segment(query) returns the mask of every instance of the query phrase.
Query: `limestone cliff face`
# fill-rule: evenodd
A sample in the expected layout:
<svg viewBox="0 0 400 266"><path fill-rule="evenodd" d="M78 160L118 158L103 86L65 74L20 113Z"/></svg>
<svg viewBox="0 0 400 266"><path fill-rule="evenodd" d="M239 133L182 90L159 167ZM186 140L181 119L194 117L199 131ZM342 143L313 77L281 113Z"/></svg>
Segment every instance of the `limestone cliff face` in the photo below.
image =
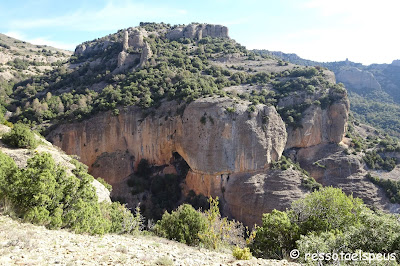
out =
<svg viewBox="0 0 400 266"><path fill-rule="evenodd" d="M198 194L219 196L225 213L249 225L260 223L262 214L275 208L283 210L294 200L303 196L305 192L301 187L301 176L298 172L269 170L269 163L278 160L284 150L293 147L302 148L330 142L339 143L343 136L348 114L347 97L332 104L324 110L317 106L310 106L302 122L303 128L292 130L287 128L274 107L258 105L255 112L247 113L248 103L244 102L239 103L229 98L209 98L197 99L183 110L174 102L165 102L150 115L145 116L143 111L137 107L130 107L125 110L120 110L119 116L113 116L110 112L99 114L83 122L61 125L49 134L48 138L69 154L76 154L81 157L81 161L89 166L89 170L92 175L105 178L109 183L115 186L122 184L124 179L134 172L136 167L142 158L148 160L150 164L162 166L170 170L174 153L178 152L190 167L184 183L184 191L194 190Z"/></svg>
<svg viewBox="0 0 400 266"><path fill-rule="evenodd" d="M302 148L309 147L323 143L338 143L342 141L346 128L349 111L349 103L347 99L344 101L332 104L328 108L323 110L320 106L312 105L305 111L301 123L301 127L294 128L290 127L288 129L288 139L286 145L286 149L295 148Z"/></svg>
<svg viewBox="0 0 400 266"><path fill-rule="evenodd" d="M182 118L182 133L177 136L177 150L186 161L194 172L207 174L243 172L253 171L267 168L269 163L278 159L283 151L286 140L286 134L285 127L281 119L273 107L260 106L250 117L245 104L234 104L230 101L206 98L198 100L191 104L186 108ZM235 112L229 112L225 109L229 107L235 108ZM263 123L263 115L269 118L268 122Z"/></svg>
<svg viewBox="0 0 400 266"><path fill-rule="evenodd" d="M148 60L152 57L152 52L150 47L148 43L143 40L147 36L147 32L142 29L133 28L125 31L124 32L122 43L123 50L118 54L118 61L117 65L118 67L114 72L119 72L126 69L130 67L143 67ZM131 49L131 51L128 50Z"/></svg>
<svg viewBox="0 0 400 266"><path fill-rule="evenodd" d="M306 192L301 186L302 175L297 171L291 169L284 171L267 169L260 171L239 173L215 175L201 174L190 171L186 178L186 189L190 189L194 191L198 194L218 196L225 215L228 215L240 221L249 226L256 224L260 225L263 212L264 213L270 212L274 209L284 210L289 207L292 202L303 197Z"/></svg>
<svg viewBox="0 0 400 266"><path fill-rule="evenodd" d="M319 105L312 104L303 112L301 122L299 126L295 128L289 126L287 129L288 137L285 149L296 148L302 148L309 147L325 143L340 143L344 136L346 129L350 106L346 93L335 93L334 91L330 91L329 96L332 100L330 105L323 107ZM312 102L318 99L319 95L308 95L305 93L301 93L295 96L290 96L285 98L279 102L279 106L285 107L288 106L293 106L295 107L305 102Z"/></svg>
<svg viewBox="0 0 400 266"><path fill-rule="evenodd" d="M344 83L348 87L357 92L357 91L362 92L366 92L376 90L381 90L381 86L374 76L371 72L359 69L355 67L348 67L344 68L341 68L337 74L336 72L337 81Z"/></svg>
<svg viewBox="0 0 400 266"><path fill-rule="evenodd" d="M205 37L228 38L229 38L228 29L227 27L221 25L203 24L190 24L186 26L179 26L172 30L167 33L166 37L172 40L176 40L180 38L201 39Z"/></svg>
<svg viewBox="0 0 400 266"><path fill-rule="evenodd" d="M90 171L93 175L103 177L113 185L133 172L140 159L145 158L152 164L161 165L167 165L171 162L173 152L177 152L183 157L190 167L192 172L206 174L214 174L256 171L267 168L270 162L279 158L283 151L286 141L285 125L273 107L259 107L249 119L246 104L235 104L235 113L230 113L225 109L233 105L233 100L226 98L208 98L198 100L188 105L182 115L177 115L166 116L167 112L176 109L173 102L163 104L156 112L154 116L143 117L143 112L139 108L133 107L121 112L119 116L113 116L108 112L79 123L61 125L48 136L52 142L70 154L76 154L81 157L81 161L89 166Z"/></svg>

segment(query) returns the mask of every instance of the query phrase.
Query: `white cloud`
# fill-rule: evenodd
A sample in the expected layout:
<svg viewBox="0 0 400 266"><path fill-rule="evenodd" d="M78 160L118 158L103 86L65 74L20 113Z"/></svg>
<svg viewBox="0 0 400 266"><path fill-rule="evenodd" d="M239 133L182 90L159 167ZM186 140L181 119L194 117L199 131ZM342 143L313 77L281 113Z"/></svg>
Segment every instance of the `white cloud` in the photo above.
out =
<svg viewBox="0 0 400 266"><path fill-rule="evenodd" d="M121 25L131 26L139 20L157 20L160 18L173 18L186 15L187 11L183 9L176 9L163 6L154 6L146 4L142 4L134 3L128 0L122 1L117 1L109 0L105 6L97 10L83 10L81 9L73 13L57 17L38 19L34 19L14 20L10 22L9 27L15 29L26 29L48 27L62 27L77 30L87 31L110 30L120 29Z"/></svg>
<svg viewBox="0 0 400 266"><path fill-rule="evenodd" d="M13 38L20 40L25 41L32 44L39 45L44 45L53 46L51 47L67 50L74 50L76 46L76 44L72 43L67 43L56 41L51 40L49 37L41 37L29 38L24 34L20 32L16 31L5 32L4 34Z"/></svg>
<svg viewBox="0 0 400 266"><path fill-rule="evenodd" d="M28 42L37 45L44 45L53 46L51 47L67 50L74 51L77 44L70 43L66 43L57 41L50 40L49 38L43 37L36 37L38 38L31 39L26 42Z"/></svg>

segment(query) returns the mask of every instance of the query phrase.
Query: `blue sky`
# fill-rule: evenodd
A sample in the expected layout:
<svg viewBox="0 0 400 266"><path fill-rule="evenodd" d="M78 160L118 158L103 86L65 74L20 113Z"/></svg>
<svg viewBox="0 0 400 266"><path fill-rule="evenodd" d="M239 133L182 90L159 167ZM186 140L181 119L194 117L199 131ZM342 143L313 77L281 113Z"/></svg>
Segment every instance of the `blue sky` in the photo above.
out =
<svg viewBox="0 0 400 266"><path fill-rule="evenodd" d="M127 27L136 26L142 21L151 22L164 22L172 24L186 24L194 22L222 24L229 27L230 36L248 48L264 49L295 53L304 58L320 61L338 61L347 59L365 64L376 63L389 63L395 59L400 59L400 35L397 28L399 24L397 17L400 9L400 1L396 0L277 0L273 1L267 0L209 0L185 1L181 0L171 1L149 0L145 1L129 0L73 0L65 1L43 0L0 0L0 32L36 44L45 44L71 50L79 43L97 38Z"/></svg>

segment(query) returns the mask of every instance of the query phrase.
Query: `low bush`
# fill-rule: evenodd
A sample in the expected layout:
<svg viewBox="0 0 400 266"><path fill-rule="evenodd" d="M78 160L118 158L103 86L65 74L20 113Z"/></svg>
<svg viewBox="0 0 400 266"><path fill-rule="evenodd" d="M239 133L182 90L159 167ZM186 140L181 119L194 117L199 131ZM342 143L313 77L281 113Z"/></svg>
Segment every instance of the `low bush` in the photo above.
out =
<svg viewBox="0 0 400 266"><path fill-rule="evenodd" d="M207 227L206 218L199 212L195 210L192 206L187 204L182 204L184 205L179 206L177 210L170 213L165 212L161 219L156 224L154 229L157 234L163 237L174 240L191 245L195 245L200 243L199 234L205 231Z"/></svg>
<svg viewBox="0 0 400 266"><path fill-rule="evenodd" d="M308 195L303 199L293 202L291 208L284 212L275 210L263 216L263 225L256 228L256 234L249 246L253 254L260 257L280 259L289 257L287 253L294 249L298 249L300 253L298 262L315 264L315 261L307 261L305 254L310 253L354 253L363 252L396 254L398 263L400 258L400 223L398 216L373 211L364 205L361 200L345 195L339 188L325 187Z"/></svg>
<svg viewBox="0 0 400 266"><path fill-rule="evenodd" d="M76 168L72 171L75 176L66 174L66 170L56 164L49 153L38 153L28 160L26 169L18 169L12 159L0 152L0 161L2 166L0 170L0 192L1 204L9 209L11 214L21 218L28 222L45 226L51 229L68 228L77 233L103 234L110 232L120 233L125 232L130 233L140 228L141 221L139 212L134 215L122 205L118 203L99 203L95 189L92 185L93 177L89 175L81 164L76 164Z"/></svg>
<svg viewBox="0 0 400 266"><path fill-rule="evenodd" d="M222 217L220 213L218 197L214 198L210 197L208 201L210 206L208 210L204 212L204 216L206 217L207 227L205 231L199 232L199 237L203 246L210 249L219 249L221 246L226 245L234 244L235 245L242 245L244 228L241 223L235 221L231 221L226 218L228 217Z"/></svg>
<svg viewBox="0 0 400 266"><path fill-rule="evenodd" d="M235 258L239 260L250 260L252 257L252 255L249 248L245 248L235 247L232 253Z"/></svg>
<svg viewBox="0 0 400 266"><path fill-rule="evenodd" d="M18 123L13 126L13 127L9 133L4 134L2 139L4 143L8 144L14 147L21 148L29 148L34 149L38 146L38 142L35 137L35 135L28 126Z"/></svg>

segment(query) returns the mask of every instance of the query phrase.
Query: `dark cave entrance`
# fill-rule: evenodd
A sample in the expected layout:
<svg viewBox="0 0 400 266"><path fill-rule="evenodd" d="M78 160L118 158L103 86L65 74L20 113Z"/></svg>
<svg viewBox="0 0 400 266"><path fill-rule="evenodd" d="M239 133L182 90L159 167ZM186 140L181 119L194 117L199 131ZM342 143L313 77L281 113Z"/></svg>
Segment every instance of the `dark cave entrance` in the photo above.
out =
<svg viewBox="0 0 400 266"><path fill-rule="evenodd" d="M126 179L124 194L114 195L114 200L118 200L122 203L127 203L128 207L133 210L139 205L142 213L146 220L151 220L155 221L160 220L165 211L170 212L174 210L186 200L182 192L182 185L190 168L188 164L178 152L172 152L169 163L165 165L153 165L143 158L139 163L135 172Z"/></svg>
<svg viewBox="0 0 400 266"><path fill-rule="evenodd" d="M172 155L171 164L174 165L175 168L178 175L182 177L184 180L187 174L190 169L190 167L180 154L177 152L173 152Z"/></svg>

